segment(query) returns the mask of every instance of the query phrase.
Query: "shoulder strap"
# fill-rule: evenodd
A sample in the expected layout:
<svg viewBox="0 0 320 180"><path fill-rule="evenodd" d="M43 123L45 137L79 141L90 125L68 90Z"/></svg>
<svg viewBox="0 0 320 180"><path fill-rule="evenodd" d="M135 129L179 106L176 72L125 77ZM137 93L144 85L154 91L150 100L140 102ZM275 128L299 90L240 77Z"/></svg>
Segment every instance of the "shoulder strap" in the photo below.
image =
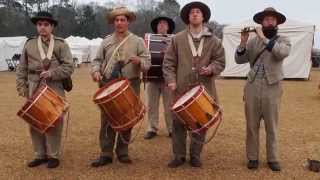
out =
<svg viewBox="0 0 320 180"><path fill-rule="evenodd" d="M262 48L264 49L260 51L256 57L253 62L253 66L251 67L254 67L257 61L265 51L266 50L266 46L265 48Z"/></svg>
<svg viewBox="0 0 320 180"><path fill-rule="evenodd" d="M253 68L254 66L255 65L257 61L265 51L267 48L266 46L264 49L260 51L256 57L253 62ZM275 41L280 37L278 35L276 36L269 40L271 41Z"/></svg>
<svg viewBox="0 0 320 180"><path fill-rule="evenodd" d="M102 75L103 77L106 72L108 68L113 62L112 62L115 55L118 50L129 38L130 37L132 36L131 32L126 38L121 41L119 45L115 48L108 62L103 69L104 69L102 73Z"/></svg>
<svg viewBox="0 0 320 180"><path fill-rule="evenodd" d="M61 58L60 58L60 53L59 53L59 57L57 53L53 50L53 55L55 56L57 60L60 64L63 64L63 61L61 60ZM56 38L57 40L61 40L61 39ZM65 43L65 41L62 42ZM59 49L60 52L60 49ZM62 39L63 40L63 39Z"/></svg>
<svg viewBox="0 0 320 180"><path fill-rule="evenodd" d="M60 58L60 55L59 57L55 51L53 51L53 54L61 65L63 62Z"/></svg>

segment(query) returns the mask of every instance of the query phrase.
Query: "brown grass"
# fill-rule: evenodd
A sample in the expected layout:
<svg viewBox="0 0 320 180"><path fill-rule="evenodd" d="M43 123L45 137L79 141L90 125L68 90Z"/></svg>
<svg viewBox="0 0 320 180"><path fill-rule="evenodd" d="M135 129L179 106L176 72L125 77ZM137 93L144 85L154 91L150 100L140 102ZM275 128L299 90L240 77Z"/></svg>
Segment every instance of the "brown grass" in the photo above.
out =
<svg viewBox="0 0 320 180"><path fill-rule="evenodd" d="M238 179L320 179L320 175L303 169L302 165L307 158L320 159L320 147L319 143L320 137L320 95L317 87L320 81L320 70L313 70L310 81L284 81L284 94L282 103L281 118L279 132L280 155L283 168L282 173L273 173L267 168L265 158L265 134L262 127L261 132L261 157L262 163L260 169L256 171L250 171L246 169L245 146L245 123L242 99L244 80L222 79L217 81L218 90L224 110L224 121L215 139L205 147L202 156L204 166L200 169L194 169L187 164L177 169L169 169L166 165L172 157L171 148L171 142L166 133L163 121L161 121L161 127L160 136L153 140L147 141L143 139L146 123L144 123L144 128L139 134L137 139L130 147L130 155L134 161L134 165L124 165L116 161L112 165L95 169L90 167L90 161L99 156L98 135L100 124L98 109L93 103L91 97L98 87L89 79L89 71L88 67L81 67L74 75L74 90L67 96L72 106L71 111L72 118L69 124L69 135L64 141L63 153L61 158L62 162L60 167L54 170L49 170L44 166L31 169L26 167L26 163L33 158L33 152L27 124L16 116L16 113L23 103L23 99L18 97L15 88L15 73L5 72L0 72L0 97L1 101L0 106L1 120L0 133L0 179L114 179Z"/></svg>

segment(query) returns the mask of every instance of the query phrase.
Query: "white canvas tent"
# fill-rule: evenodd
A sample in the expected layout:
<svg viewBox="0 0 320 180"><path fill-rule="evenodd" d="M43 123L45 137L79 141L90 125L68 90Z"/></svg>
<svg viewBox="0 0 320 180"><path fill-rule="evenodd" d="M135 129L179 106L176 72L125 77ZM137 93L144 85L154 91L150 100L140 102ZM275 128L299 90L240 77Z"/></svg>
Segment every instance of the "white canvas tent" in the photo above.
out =
<svg viewBox="0 0 320 180"><path fill-rule="evenodd" d="M320 49L320 29L317 29L315 33L314 40L314 46L313 47L317 49Z"/></svg>
<svg viewBox="0 0 320 180"><path fill-rule="evenodd" d="M101 38L98 38L90 40L90 49L89 58L91 62L94 58L95 58L100 45L102 43L103 39Z"/></svg>
<svg viewBox="0 0 320 180"><path fill-rule="evenodd" d="M20 37L0 37L0 71L4 71L8 70L8 66L6 62L6 59L11 59L14 54L21 54L24 44L27 39L27 38L23 36L18 36Z"/></svg>
<svg viewBox="0 0 320 180"><path fill-rule="evenodd" d="M83 37L79 37L71 36L65 39L69 46L73 57L77 58L78 59L78 63L80 63L84 62L89 61L90 47L90 40L87 39Z"/></svg>
<svg viewBox="0 0 320 180"><path fill-rule="evenodd" d="M290 39L292 45L290 55L285 60L283 66L284 74L285 78L308 78L309 76L312 64L311 60L311 53L313 45L313 41L315 30L315 26L313 25L303 23L289 19L285 24L279 26L279 34L286 36ZM241 23L228 26L224 28L223 45L225 49L226 55L226 67L221 75L225 77L245 77L249 70L249 64L239 65L235 63L234 56L236 49L240 42L240 32L244 27L253 26L257 26L252 20L248 20Z"/></svg>

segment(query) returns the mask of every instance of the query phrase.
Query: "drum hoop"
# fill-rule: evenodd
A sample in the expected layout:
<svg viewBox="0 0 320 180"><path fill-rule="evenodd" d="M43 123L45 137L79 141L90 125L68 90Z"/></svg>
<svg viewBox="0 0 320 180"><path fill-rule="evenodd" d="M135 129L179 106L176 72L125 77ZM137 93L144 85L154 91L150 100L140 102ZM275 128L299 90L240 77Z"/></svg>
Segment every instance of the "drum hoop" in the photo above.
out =
<svg viewBox="0 0 320 180"><path fill-rule="evenodd" d="M152 50L148 51L151 53L149 54L162 54L164 52L158 51L150 51Z"/></svg>
<svg viewBox="0 0 320 180"><path fill-rule="evenodd" d="M166 35L161 34L147 33L145 34L150 36L148 37L153 36L157 36L170 38L174 36L174 34L164 34Z"/></svg>
<svg viewBox="0 0 320 180"><path fill-rule="evenodd" d="M114 97L114 96L118 94L119 89L121 92L123 88L126 88L126 86L129 86L129 83L128 79L124 78L119 78L112 80L106 84L102 87L98 89L96 93L95 93L93 97L93 101L97 104L101 104L101 101L106 102L105 97L108 101L109 100ZM97 96L113 84L119 81L123 81L121 80L125 80L125 83L119 87L120 88L116 90L108 95L104 97L97 99Z"/></svg>
<svg viewBox="0 0 320 180"><path fill-rule="evenodd" d="M38 100L44 93L44 92L49 89L55 93L57 93L47 85L43 85L39 87L40 91L34 94L24 105L19 111L17 114L17 115L22 117L26 114L25 113L29 111L29 110ZM61 101L65 104L63 108L63 111L66 111L69 107L69 103L64 99L66 98L62 98L60 95L56 94L57 97L61 99ZM30 102L32 103L29 103Z"/></svg>
<svg viewBox="0 0 320 180"><path fill-rule="evenodd" d="M183 93L176 99L171 107L171 111L172 110L176 112L180 112L188 107L197 99L199 98L204 91L205 90L202 85L197 85L190 88ZM200 89L198 90L197 91L191 98L187 100L179 106L175 108L173 108L174 106L181 97L182 97L188 92L192 89L198 86L199 86L200 86Z"/></svg>
<svg viewBox="0 0 320 180"><path fill-rule="evenodd" d="M36 95L34 99L32 97L31 100L33 99L33 102L32 100L31 104L28 105L28 103L24 104L26 105L24 106L23 107L19 112L21 111L22 112L18 114L20 114L19 116L23 117L25 114L25 113L29 111L29 110L41 96L48 88L48 87L46 84L43 89L43 87L41 87L42 89L39 94ZM26 106L26 109L23 108Z"/></svg>
<svg viewBox="0 0 320 180"><path fill-rule="evenodd" d="M122 88L122 86L119 87L121 87L121 91L117 92L117 94L116 94L110 93L110 95L112 94L114 94L113 95L109 97L107 96L109 96L109 95L104 97L108 97L102 101L96 103L97 105L106 103L107 102L116 98L129 88L129 85L126 84L126 86Z"/></svg>
<svg viewBox="0 0 320 180"><path fill-rule="evenodd" d="M145 37L144 41L145 39L147 49L150 50L150 42L161 42L164 40L152 40L151 38L152 36L159 37L163 37L168 39L172 39L170 38L174 37L174 34L165 34L167 35L159 34L147 33L146 32Z"/></svg>
<svg viewBox="0 0 320 180"><path fill-rule="evenodd" d="M200 133L204 130L209 128L207 127L211 125L211 124L213 125L218 121L218 117L221 116L222 116L222 110L219 106L219 108L213 117L204 125L200 128L193 130L192 129L192 133ZM222 118L221 119L222 121Z"/></svg>
<svg viewBox="0 0 320 180"><path fill-rule="evenodd" d="M57 120L58 122L59 118L63 116L63 115L60 116L53 121L52 121L48 124L41 123L41 121L39 121L27 112L26 115L26 116L30 117L33 121L38 122L38 123L46 126L42 131L41 129L36 127L37 126L29 125L33 127L32 128L36 129L38 132L42 133L42 134L46 132L49 128L54 127L53 125Z"/></svg>
<svg viewBox="0 0 320 180"><path fill-rule="evenodd" d="M22 107L17 113L18 116L21 116L21 113L27 109L29 107L33 100L37 98L41 91L37 91L30 97L32 98L27 98L27 100ZM38 90L41 89L45 88L45 85L41 84L41 85L38 89Z"/></svg>
<svg viewBox="0 0 320 180"><path fill-rule="evenodd" d="M28 113L29 112L25 113L25 115L32 119L34 121L38 123L44 125L48 125L46 124L45 124L39 121L30 114ZM45 130L41 130L41 129L34 126L30 124L30 126L31 126L35 129L41 133L45 132Z"/></svg>
<svg viewBox="0 0 320 180"><path fill-rule="evenodd" d="M120 131L118 130L121 129L125 127L126 127L134 122L138 122L142 120L146 112L145 106L142 104L142 107L140 111L137 116L138 117L136 117L130 121L123 125L117 126L113 126L111 125L113 124L109 124L113 127L111 128L115 129L116 131Z"/></svg>

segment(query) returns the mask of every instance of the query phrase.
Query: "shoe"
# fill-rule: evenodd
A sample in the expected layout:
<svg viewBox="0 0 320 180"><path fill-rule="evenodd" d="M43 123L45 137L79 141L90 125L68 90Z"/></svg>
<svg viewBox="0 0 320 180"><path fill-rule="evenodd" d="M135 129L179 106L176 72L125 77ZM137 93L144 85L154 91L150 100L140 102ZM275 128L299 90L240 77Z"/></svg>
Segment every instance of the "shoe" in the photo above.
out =
<svg viewBox="0 0 320 180"><path fill-rule="evenodd" d="M132 160L130 159L128 155L120 155L122 156L118 156L118 159L120 163L128 164L132 164Z"/></svg>
<svg viewBox="0 0 320 180"><path fill-rule="evenodd" d="M273 171L281 171L281 168L279 162L268 162L268 164L269 168Z"/></svg>
<svg viewBox="0 0 320 180"><path fill-rule="evenodd" d="M49 158L48 161L47 168L51 168L49 169L54 168L55 168L59 166L60 162L59 159L53 158Z"/></svg>
<svg viewBox="0 0 320 180"><path fill-rule="evenodd" d="M201 161L197 158L195 158L191 157L190 161L190 165L193 167L202 167L202 165Z"/></svg>
<svg viewBox="0 0 320 180"><path fill-rule="evenodd" d="M251 170L258 169L259 161L257 160L249 160L247 166L248 169L253 169Z"/></svg>
<svg viewBox="0 0 320 180"><path fill-rule="evenodd" d="M156 135L157 137L157 133L155 132L150 131L146 133L144 137L144 139L151 139L155 137Z"/></svg>
<svg viewBox="0 0 320 180"><path fill-rule="evenodd" d="M36 159L38 158L35 159L30 162L29 162L27 166L30 167L36 167L40 165L48 162L48 159L47 158L41 159Z"/></svg>
<svg viewBox="0 0 320 180"><path fill-rule="evenodd" d="M111 157L105 156L101 156L90 164L92 165L90 166L94 167L98 167L103 166L109 164L111 164L113 161Z"/></svg>
<svg viewBox="0 0 320 180"><path fill-rule="evenodd" d="M179 158L181 159L176 158L172 160L168 165L169 168L176 168L184 164L185 162L185 158Z"/></svg>

